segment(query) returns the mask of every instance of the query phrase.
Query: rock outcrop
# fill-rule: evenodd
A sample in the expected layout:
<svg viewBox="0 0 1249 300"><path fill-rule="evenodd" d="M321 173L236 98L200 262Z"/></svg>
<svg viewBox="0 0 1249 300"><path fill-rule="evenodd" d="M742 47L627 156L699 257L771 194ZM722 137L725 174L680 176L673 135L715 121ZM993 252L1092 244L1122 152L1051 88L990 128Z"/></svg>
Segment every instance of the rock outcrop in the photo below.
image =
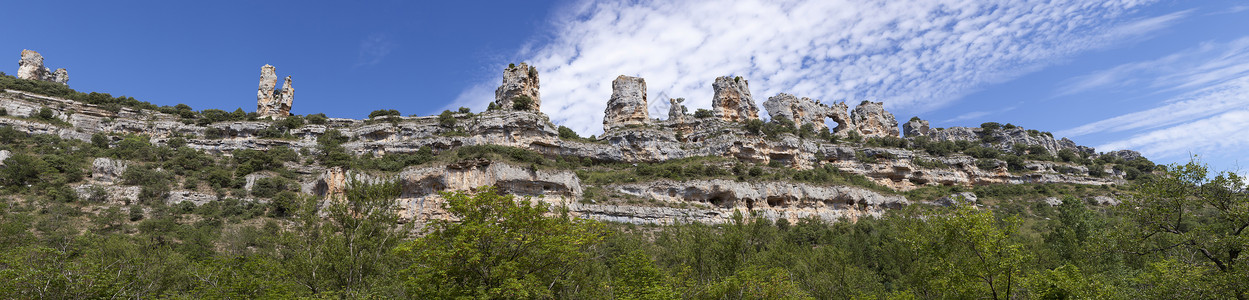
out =
<svg viewBox="0 0 1249 300"><path fill-rule="evenodd" d="M899 137L898 125L894 116L883 109L883 102L879 102L863 101L854 109L850 116L854 125L855 130L865 137Z"/></svg>
<svg viewBox="0 0 1249 300"><path fill-rule="evenodd" d="M257 114L263 118L284 118L289 116L293 101L293 93L292 80L290 76L286 76L281 90L275 90L277 77L275 71L275 67L267 64L262 67L257 97Z"/></svg>
<svg viewBox="0 0 1249 300"><path fill-rule="evenodd" d="M825 118L831 118L837 121L842 131L849 127L841 124L848 124L849 119L844 104L831 106L826 105L806 97L799 98L793 95L784 92L770 98L762 104L773 121L782 120L791 120L795 126L800 128L808 124L812 125L817 132L821 132L827 129ZM835 128L834 132L839 131Z"/></svg>
<svg viewBox="0 0 1249 300"><path fill-rule="evenodd" d="M749 90L748 81L739 77L733 77L724 76L716 78L713 84L714 93L712 105L714 115L721 120L728 122L742 122L758 119L758 109Z"/></svg>
<svg viewBox="0 0 1249 300"><path fill-rule="evenodd" d="M685 122L689 121L690 116L688 112L688 108L682 103L686 100L683 98L670 98L669 101L670 107L669 105L668 121L676 123L677 122Z"/></svg>
<svg viewBox="0 0 1249 300"><path fill-rule="evenodd" d="M1116 151L1112 151L1105 154L1114 157L1129 161L1137 159L1142 157L1141 153L1133 150L1118 150Z"/></svg>
<svg viewBox="0 0 1249 300"><path fill-rule="evenodd" d="M646 85L643 78L620 75L612 82L613 93L607 104L603 123L605 132L624 126L645 124L649 119L647 105Z"/></svg>
<svg viewBox="0 0 1249 300"><path fill-rule="evenodd" d="M902 126L903 130L903 136L909 138L921 136L928 136L930 131L929 122L925 120L922 120L917 118L913 118Z"/></svg>
<svg viewBox="0 0 1249 300"><path fill-rule="evenodd" d="M43 65L43 57L38 52L31 50L22 50L17 77L20 79L35 80L51 82L67 85L68 79L68 73L66 69L62 68L53 71Z"/></svg>
<svg viewBox="0 0 1249 300"><path fill-rule="evenodd" d="M1014 145L1018 144L1032 146L1041 146L1051 155L1056 155L1059 151L1068 150L1078 153L1094 154L1094 149L1090 147L1080 146L1068 139L1055 140L1051 133L1029 130L1017 126L1010 128L1002 128L991 130L987 130L983 128L955 127L933 129L929 131L929 136L936 141L967 141L1004 151L1013 152Z"/></svg>
<svg viewBox="0 0 1249 300"><path fill-rule="evenodd" d="M541 102L539 90L539 78L536 68L529 66L525 63L521 63L517 65L510 65L504 70L503 75L502 84L496 89L495 96L496 98L494 103L498 109L511 110L516 108L514 104L517 98L524 97L530 99L528 107L523 110L540 111Z"/></svg>

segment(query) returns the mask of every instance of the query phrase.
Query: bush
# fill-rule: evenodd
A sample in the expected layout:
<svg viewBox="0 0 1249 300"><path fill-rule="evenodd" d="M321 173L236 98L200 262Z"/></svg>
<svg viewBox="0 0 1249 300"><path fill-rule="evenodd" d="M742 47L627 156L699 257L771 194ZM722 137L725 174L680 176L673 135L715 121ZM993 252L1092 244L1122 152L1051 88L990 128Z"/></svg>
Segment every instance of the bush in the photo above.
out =
<svg viewBox="0 0 1249 300"><path fill-rule="evenodd" d="M565 126L558 126L558 135L560 139L567 140L575 140L582 139L578 134L578 133L571 129Z"/></svg>
<svg viewBox="0 0 1249 300"><path fill-rule="evenodd" d="M471 113L471 109L467 107L460 107L458 110L459 113L468 114L470 114Z"/></svg>
<svg viewBox="0 0 1249 300"><path fill-rule="evenodd" d="M371 119L381 117L400 116L401 114L399 111L392 109L388 110L376 110L370 113L368 117Z"/></svg>
<svg viewBox="0 0 1249 300"><path fill-rule="evenodd" d="M8 116L8 113L7 109L3 108L0 108L0 116Z"/></svg>
<svg viewBox="0 0 1249 300"><path fill-rule="evenodd" d="M694 114L694 117L700 119L713 117L714 115L715 114L711 111L706 109L697 109Z"/></svg>
<svg viewBox="0 0 1249 300"><path fill-rule="evenodd" d="M456 126L456 119L453 112L449 110L445 110L439 115L438 120L440 126L451 128Z"/></svg>
<svg viewBox="0 0 1249 300"><path fill-rule="evenodd" d="M280 177L269 177L267 178L263 178L257 179L252 187L251 194L254 196L264 198L270 198L282 192L290 191L295 184L292 180Z"/></svg>
<svg viewBox="0 0 1249 300"><path fill-rule="evenodd" d="M308 124L324 125L328 123L328 117L323 113L316 114L311 114L307 115L304 119L306 120Z"/></svg>
<svg viewBox="0 0 1249 300"><path fill-rule="evenodd" d="M527 111L532 109L534 104L534 100L530 97L526 95L520 95L513 98L513 109L518 110Z"/></svg>
<svg viewBox="0 0 1249 300"><path fill-rule="evenodd" d="M1002 124L995 122L988 122L980 124L980 128L986 129L984 130L990 132L1002 128Z"/></svg>

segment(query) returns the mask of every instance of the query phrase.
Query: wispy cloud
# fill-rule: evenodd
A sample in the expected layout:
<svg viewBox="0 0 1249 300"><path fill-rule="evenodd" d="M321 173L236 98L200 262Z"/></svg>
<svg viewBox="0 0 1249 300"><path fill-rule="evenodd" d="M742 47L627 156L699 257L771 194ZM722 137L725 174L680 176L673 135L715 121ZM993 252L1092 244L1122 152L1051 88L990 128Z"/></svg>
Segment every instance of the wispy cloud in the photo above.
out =
<svg viewBox="0 0 1249 300"><path fill-rule="evenodd" d="M353 67L371 66L379 63L396 48L396 44L390 36L386 34L376 33L370 35L362 40L360 44L358 56L356 62Z"/></svg>
<svg viewBox="0 0 1249 300"><path fill-rule="evenodd" d="M1204 43L1199 46L1153 60L1130 63L1076 77L1064 82L1056 93L1061 96L1076 94L1095 90L1119 88L1144 88L1160 91L1167 91L1197 88L1239 77L1249 72L1249 36L1226 43Z"/></svg>
<svg viewBox="0 0 1249 300"><path fill-rule="evenodd" d="M1228 112L1167 128L1144 133L1122 140L1112 142L1095 147L1101 151L1107 151L1121 149L1136 149L1150 157L1173 157L1195 153L1228 153L1228 150L1243 149L1249 146L1249 136L1243 133L1249 126L1249 109L1242 109Z"/></svg>
<svg viewBox="0 0 1249 300"><path fill-rule="evenodd" d="M932 109L989 84L1005 81L1080 51L1107 45L1113 40L1148 32L1166 24L1170 19L1127 20L1130 12L1149 1L1060 1L1041 3L1026 1L997 1L991 4L955 0L933 1L714 0L702 1L581 1L567 8L567 18L553 22L553 40L519 56L537 67L542 77L543 111L551 115L553 121L590 134L601 131L602 112L610 95L610 81L618 74L634 74L646 78L652 104L667 102L656 95L688 98L686 105L692 108L709 108L712 96L711 83L716 76L739 75L748 79L758 102L781 91L831 101L884 100L890 108ZM463 99L477 108L491 99Z"/></svg>

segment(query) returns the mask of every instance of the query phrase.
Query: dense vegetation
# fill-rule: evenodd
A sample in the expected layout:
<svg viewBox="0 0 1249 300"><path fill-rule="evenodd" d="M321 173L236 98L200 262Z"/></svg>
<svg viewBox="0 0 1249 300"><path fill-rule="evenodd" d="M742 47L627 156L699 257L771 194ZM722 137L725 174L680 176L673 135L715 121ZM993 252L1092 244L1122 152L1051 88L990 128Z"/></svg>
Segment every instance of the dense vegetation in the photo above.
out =
<svg viewBox="0 0 1249 300"><path fill-rule="evenodd" d="M472 193L447 194L446 209L460 222L436 221L418 230L399 223L393 209L399 189L395 183L351 184L343 200L323 207L318 200L295 196L285 214L253 210L232 200L195 207L156 204L104 209L87 199L5 198L0 210L0 298L192 297L199 298L381 297L444 298L580 298L659 299L682 298L751 299L802 298L1088 298L1111 299L1162 298L1245 298L1249 283L1249 263L1241 254L1247 244L1242 232L1249 224L1249 206L1244 179L1228 173L1211 176L1199 163L1165 167L1166 173L1135 182L1125 204L1109 208L1092 207L1073 197L1054 207L1028 202L1004 202L987 209L965 206L946 208L915 207L878 217L831 223L810 219L772 222L743 213L724 225L687 224L652 226L601 223L575 218L561 210L485 189Z"/></svg>

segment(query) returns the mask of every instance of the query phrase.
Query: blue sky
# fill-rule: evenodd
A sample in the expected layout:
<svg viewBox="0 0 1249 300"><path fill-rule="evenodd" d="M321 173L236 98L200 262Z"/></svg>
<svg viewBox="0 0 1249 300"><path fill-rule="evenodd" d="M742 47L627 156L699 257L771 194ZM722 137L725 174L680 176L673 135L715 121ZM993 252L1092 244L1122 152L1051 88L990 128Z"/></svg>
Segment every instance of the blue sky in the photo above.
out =
<svg viewBox="0 0 1249 300"><path fill-rule="evenodd" d="M1102 150L1136 149L1158 163L1183 162L1196 153L1217 169L1242 171L1249 158L1249 42L1249 3L1238 1L1159 1L1137 0L1075 1L905 1L747 0L657 1L568 0L564 1L377 1L342 2L218 1L214 2L134 1L108 3L96 1L32 1L7 3L1 15L11 25L0 28L0 54L11 53L12 64L0 70L15 74L21 49L41 51L48 67L69 69L71 88L130 96L161 105L185 103L197 109L253 110L260 65L274 64L280 77L292 76L296 91L294 114L323 113L336 117L361 118L376 109L397 109L406 114L428 115L464 105L480 112L492 98L502 67L521 60L537 66L541 74L543 109L554 121L587 135L601 133L602 114L615 75L641 76L647 80L652 116L666 117L667 97L684 97L692 108L710 107L711 83L719 75L740 75L749 80L758 104L780 91L830 102L882 101L901 121L917 115L937 127L972 126L993 120L1051 132Z"/></svg>

